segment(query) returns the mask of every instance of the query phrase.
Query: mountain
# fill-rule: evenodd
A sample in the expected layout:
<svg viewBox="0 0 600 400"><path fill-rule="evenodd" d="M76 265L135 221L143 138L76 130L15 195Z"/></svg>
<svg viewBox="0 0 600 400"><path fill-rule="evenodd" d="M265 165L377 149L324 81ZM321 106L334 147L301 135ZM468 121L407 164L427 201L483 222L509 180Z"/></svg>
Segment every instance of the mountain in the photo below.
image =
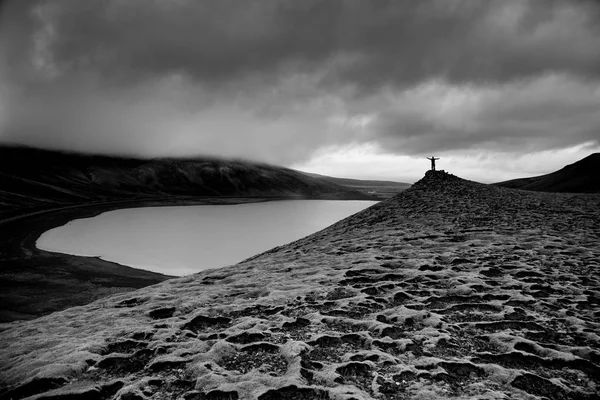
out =
<svg viewBox="0 0 600 400"><path fill-rule="evenodd" d="M600 338L598 330L600 295L600 232L599 195L521 191L467 181L440 171L428 171L424 178L405 191L310 236L266 252L238 264L172 280L35 319L0 326L0 399L163 399L167 398L268 400L283 399L532 399L597 399L600 392Z"/></svg>
<svg viewBox="0 0 600 400"><path fill-rule="evenodd" d="M394 196L403 190L407 189L412 185L408 183L391 181L369 180L362 180L343 178L332 177L311 173L304 172L306 175L326 181L335 184L353 189L365 193L365 194L378 196L384 198L388 198Z"/></svg>
<svg viewBox="0 0 600 400"><path fill-rule="evenodd" d="M583 159L552 173L535 177L517 179L496 183L494 185L510 188L547 192L595 193L600 193L600 153L595 153Z"/></svg>
<svg viewBox="0 0 600 400"><path fill-rule="evenodd" d="M140 200L231 196L244 197L291 197L337 199L373 199L373 197L323 179L313 178L295 170L263 164L207 158L181 159L139 159L65 153L38 149L2 147L0 151L0 212L12 210L16 207L44 208L86 203L122 200Z"/></svg>

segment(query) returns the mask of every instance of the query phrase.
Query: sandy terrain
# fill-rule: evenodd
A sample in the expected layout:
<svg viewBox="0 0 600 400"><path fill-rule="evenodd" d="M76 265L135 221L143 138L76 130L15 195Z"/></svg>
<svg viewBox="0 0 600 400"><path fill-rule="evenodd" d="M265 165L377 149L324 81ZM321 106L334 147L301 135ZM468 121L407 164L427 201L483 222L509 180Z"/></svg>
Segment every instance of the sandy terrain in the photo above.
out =
<svg viewBox="0 0 600 400"><path fill-rule="evenodd" d="M232 266L169 281L33 320L2 325L0 338L0 397L4 399L261 399L596 399L600 394L600 274L600 195L562 194L527 192L472 183L441 172L430 172L410 189L313 235Z"/></svg>

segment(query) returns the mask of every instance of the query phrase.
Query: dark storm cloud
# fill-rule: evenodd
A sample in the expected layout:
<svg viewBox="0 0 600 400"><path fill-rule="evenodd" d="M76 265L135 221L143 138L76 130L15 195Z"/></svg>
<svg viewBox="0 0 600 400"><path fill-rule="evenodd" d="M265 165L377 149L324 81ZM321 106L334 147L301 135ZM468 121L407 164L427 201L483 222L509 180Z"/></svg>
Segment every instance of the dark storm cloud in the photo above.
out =
<svg viewBox="0 0 600 400"><path fill-rule="evenodd" d="M386 151L412 154L435 151L440 152L450 152L463 149L507 151L519 153L562 148L584 143L600 144L600 84L596 81L583 81L561 75L546 75L537 79L492 86L451 86L437 82L427 84L399 96L394 103L379 106L381 110L373 128L373 137Z"/></svg>
<svg viewBox="0 0 600 400"><path fill-rule="evenodd" d="M318 70L336 58L345 57L345 61L337 63L326 75L328 82L349 82L366 85L409 84L433 77L443 78L452 82L503 81L531 76L550 71L597 76L600 72L600 10L592 1L502 0L482 1L428 0L414 1L302 0L268 0L240 2L236 0L200 1L191 0L157 1L136 0L122 1L115 0L95 1L63 0L51 2L39 2L38 22L50 23L53 31L48 50L57 68L69 71L96 71L106 77L130 80L172 73L184 73L197 80L210 83L255 74L266 76L284 73L291 69Z"/></svg>
<svg viewBox="0 0 600 400"><path fill-rule="evenodd" d="M599 142L600 74L600 7L596 1L522 0L422 0L418 1L364 0L163 0L13 0L0 4L0 141L97 152L153 155L188 155L201 153L252 158L286 164L309 158L318 147L369 142L376 143L385 151L401 154L476 148L515 152Z"/></svg>

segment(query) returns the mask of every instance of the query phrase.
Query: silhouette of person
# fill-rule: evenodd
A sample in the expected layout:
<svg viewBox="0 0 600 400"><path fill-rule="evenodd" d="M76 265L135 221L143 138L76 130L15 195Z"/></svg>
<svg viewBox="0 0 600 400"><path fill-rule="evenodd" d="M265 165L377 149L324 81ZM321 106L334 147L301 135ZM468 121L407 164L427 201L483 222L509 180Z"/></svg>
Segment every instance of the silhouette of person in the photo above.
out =
<svg viewBox="0 0 600 400"><path fill-rule="evenodd" d="M439 158L436 158L432 156L431 158L425 157L430 160L431 160L431 170L436 170L435 164L435 160L439 160Z"/></svg>

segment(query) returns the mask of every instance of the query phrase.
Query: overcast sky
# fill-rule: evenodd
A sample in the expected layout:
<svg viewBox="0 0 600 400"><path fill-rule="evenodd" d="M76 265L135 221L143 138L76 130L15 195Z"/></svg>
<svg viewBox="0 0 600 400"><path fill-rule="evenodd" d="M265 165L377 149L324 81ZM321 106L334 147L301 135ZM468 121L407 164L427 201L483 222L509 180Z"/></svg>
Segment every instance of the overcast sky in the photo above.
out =
<svg viewBox="0 0 600 400"><path fill-rule="evenodd" d="M594 0L462 0L318 0L58 0L50 1L11 0L0 2L0 142L97 153L138 155L142 157L212 155L256 160L336 176L415 182L430 167L426 156L439 156L438 167L468 179L490 182L550 172L600 150L600 3Z"/></svg>

